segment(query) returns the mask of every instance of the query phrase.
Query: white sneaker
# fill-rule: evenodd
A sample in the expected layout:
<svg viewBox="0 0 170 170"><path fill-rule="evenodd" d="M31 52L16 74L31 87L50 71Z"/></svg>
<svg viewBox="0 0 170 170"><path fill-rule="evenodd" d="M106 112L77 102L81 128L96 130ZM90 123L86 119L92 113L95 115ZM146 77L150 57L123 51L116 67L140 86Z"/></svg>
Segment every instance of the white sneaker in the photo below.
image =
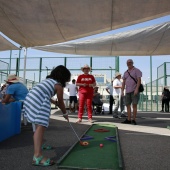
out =
<svg viewBox="0 0 170 170"><path fill-rule="evenodd" d="M93 123L93 120L91 118L87 120L90 121L88 122Z"/></svg>
<svg viewBox="0 0 170 170"><path fill-rule="evenodd" d="M78 113L77 109L75 112L76 113Z"/></svg>
<svg viewBox="0 0 170 170"><path fill-rule="evenodd" d="M121 113L121 114L125 114L125 113L124 109Z"/></svg>

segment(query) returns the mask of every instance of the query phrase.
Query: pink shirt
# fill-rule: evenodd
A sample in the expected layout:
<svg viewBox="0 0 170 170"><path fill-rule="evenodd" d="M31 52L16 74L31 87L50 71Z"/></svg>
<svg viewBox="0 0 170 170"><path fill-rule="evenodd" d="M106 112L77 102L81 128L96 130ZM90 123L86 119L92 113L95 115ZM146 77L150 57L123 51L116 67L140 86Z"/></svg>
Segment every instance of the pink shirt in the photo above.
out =
<svg viewBox="0 0 170 170"><path fill-rule="evenodd" d="M135 91L136 85L137 85L136 82L129 76L132 75L130 76L134 77L134 78L137 82L137 78L141 78L142 76L142 72L138 69L134 67L133 68L133 69L129 71L130 72L129 73L127 71L125 71L123 76L122 79L126 81L125 82L126 93L130 93L134 91ZM128 74L131 73L129 74L131 75Z"/></svg>

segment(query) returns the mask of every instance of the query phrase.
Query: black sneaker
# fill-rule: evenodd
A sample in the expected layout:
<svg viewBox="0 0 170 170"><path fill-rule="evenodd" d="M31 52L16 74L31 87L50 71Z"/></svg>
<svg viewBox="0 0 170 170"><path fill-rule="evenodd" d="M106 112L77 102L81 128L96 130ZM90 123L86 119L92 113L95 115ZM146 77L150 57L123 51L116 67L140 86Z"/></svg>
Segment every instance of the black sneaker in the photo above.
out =
<svg viewBox="0 0 170 170"><path fill-rule="evenodd" d="M116 115L114 116L112 117L114 118L118 118L118 116Z"/></svg>
<svg viewBox="0 0 170 170"><path fill-rule="evenodd" d="M131 124L131 120L130 122L127 118L125 121L121 122L122 123L127 124Z"/></svg>
<svg viewBox="0 0 170 170"><path fill-rule="evenodd" d="M131 124L136 125L137 125L136 121L134 119L133 121L132 119Z"/></svg>

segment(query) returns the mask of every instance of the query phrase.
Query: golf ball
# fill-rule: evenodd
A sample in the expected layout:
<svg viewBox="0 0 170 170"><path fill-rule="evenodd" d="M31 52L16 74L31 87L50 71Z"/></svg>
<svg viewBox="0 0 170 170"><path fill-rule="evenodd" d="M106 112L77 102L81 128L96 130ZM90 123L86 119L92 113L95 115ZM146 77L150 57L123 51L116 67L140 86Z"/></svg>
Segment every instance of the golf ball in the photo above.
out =
<svg viewBox="0 0 170 170"><path fill-rule="evenodd" d="M100 147L103 147L103 144L100 144Z"/></svg>

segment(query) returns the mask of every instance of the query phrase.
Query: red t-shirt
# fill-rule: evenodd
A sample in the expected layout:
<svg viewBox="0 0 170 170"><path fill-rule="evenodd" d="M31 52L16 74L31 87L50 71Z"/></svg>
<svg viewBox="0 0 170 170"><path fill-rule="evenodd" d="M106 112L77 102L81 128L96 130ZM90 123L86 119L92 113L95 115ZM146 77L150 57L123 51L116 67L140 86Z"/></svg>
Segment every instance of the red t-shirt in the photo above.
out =
<svg viewBox="0 0 170 170"><path fill-rule="evenodd" d="M84 83L88 84L92 84L95 83L95 79L93 75L87 74L89 75L81 74L83 75L79 75L77 80L76 83L80 83L84 84ZM80 86L79 88L79 92L84 93L93 93L93 87L85 86L87 87Z"/></svg>

